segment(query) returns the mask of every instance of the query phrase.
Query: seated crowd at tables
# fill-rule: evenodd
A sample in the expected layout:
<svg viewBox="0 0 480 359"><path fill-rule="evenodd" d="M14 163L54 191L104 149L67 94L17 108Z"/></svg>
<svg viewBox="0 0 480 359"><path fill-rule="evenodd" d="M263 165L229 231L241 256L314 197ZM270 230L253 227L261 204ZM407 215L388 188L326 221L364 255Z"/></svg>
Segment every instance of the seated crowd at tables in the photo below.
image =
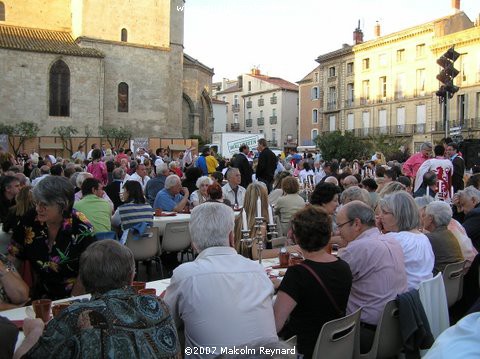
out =
<svg viewBox="0 0 480 359"><path fill-rule="evenodd" d="M12 236L7 251L0 254L0 311L30 304L31 300L45 298L56 300L91 292L92 298L87 302L75 303L46 325L39 319L24 320L25 340L15 353L15 357L102 357L113 351L123 352L127 357L182 357L179 335L185 335L185 347L269 346L287 351L278 340L297 336L296 352L311 358L322 324L361 309L360 347L363 354L370 349L384 305L399 295L415 289L452 263L466 261L466 271L474 262L478 273L478 251L480 247L480 174L472 175L465 186L457 180L450 193L443 193L434 179L433 166L446 166L454 172L458 162L455 145L448 142L449 155L437 145L434 158L429 158L433 146L427 143L404 164L380 165L378 159L364 162L326 162L317 157L292 154L285 159L275 157L263 141L259 141L259 158L251 165L248 146L242 146L239 154L222 168L209 151L204 150L196 160L189 151L178 158L171 158L161 149L149 154L142 148L133 155L122 149L109 155L94 147L86 160L80 158L73 162L47 157L30 156L30 166L17 164L10 155L8 163L2 162L0 218L5 232ZM163 299L135 293L130 286L136 274L132 252L118 240L140 225L153 226L155 210L190 214L190 232L193 248L198 255L194 261L180 264L175 253L172 265L173 274ZM266 238L273 223L285 239L285 249L302 254L304 261L289 268L282 280L269 279L264 268L252 260L259 259L258 238ZM264 259L278 257L281 248L266 248L261 253ZM248 245L242 240L245 234L254 241ZM336 256L331 253L332 245L339 248ZM192 352L188 357L206 357ZM264 223L255 225L260 216Z"/></svg>

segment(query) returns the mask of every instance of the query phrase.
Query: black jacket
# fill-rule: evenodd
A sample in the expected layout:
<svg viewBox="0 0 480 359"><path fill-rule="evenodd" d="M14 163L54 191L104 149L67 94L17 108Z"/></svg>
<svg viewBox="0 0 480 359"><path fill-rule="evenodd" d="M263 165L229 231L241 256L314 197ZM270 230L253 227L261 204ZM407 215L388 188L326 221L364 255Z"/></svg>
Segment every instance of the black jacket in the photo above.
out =
<svg viewBox="0 0 480 359"><path fill-rule="evenodd" d="M248 160L244 154L240 153L235 156L235 158L233 162L233 167L238 168L240 172L241 176L241 186L245 188L247 188L250 183L252 183L252 177L253 171Z"/></svg>
<svg viewBox="0 0 480 359"><path fill-rule="evenodd" d="M465 189L464 188L464 183L463 179L465 170L465 163L464 159L458 156L456 156L453 160L452 162L453 166L452 185L454 188L454 192Z"/></svg>
<svg viewBox="0 0 480 359"><path fill-rule="evenodd" d="M471 240L474 247L480 252L480 204L477 204L477 206L465 215L464 221L462 224L468 236Z"/></svg>
<svg viewBox="0 0 480 359"><path fill-rule="evenodd" d="M273 181L278 159L274 153L267 147L259 154L258 163L256 170L256 176L258 180L262 180L270 183Z"/></svg>

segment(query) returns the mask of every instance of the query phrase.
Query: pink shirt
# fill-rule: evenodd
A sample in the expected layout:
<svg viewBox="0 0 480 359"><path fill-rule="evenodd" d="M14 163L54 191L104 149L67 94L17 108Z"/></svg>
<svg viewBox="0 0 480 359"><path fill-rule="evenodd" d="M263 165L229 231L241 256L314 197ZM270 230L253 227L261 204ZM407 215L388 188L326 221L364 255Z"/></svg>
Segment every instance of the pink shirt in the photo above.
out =
<svg viewBox="0 0 480 359"><path fill-rule="evenodd" d="M420 167L426 160L430 158L431 157L425 156L420 152L413 155L404 163L402 168L403 170L404 175L409 176L407 177L415 178L417 172Z"/></svg>
<svg viewBox="0 0 480 359"><path fill-rule="evenodd" d="M345 248L339 251L339 257L349 264L353 278L351 290L347 307L347 313L352 313L362 306L361 321L373 325L377 325L386 303L391 300L395 299L397 295L407 291L407 279L402 248L395 239L384 237L377 228L371 228L362 233Z"/></svg>

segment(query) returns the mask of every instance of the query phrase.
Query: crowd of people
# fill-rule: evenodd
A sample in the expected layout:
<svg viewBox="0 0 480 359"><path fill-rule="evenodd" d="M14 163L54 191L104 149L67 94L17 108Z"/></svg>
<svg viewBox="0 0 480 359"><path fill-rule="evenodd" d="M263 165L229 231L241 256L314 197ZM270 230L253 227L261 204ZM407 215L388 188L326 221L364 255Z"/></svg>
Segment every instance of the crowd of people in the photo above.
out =
<svg viewBox="0 0 480 359"><path fill-rule="evenodd" d="M71 307L45 326L40 320L27 320L24 325L26 339L15 355L34 357L102 357L111 350L127 353L129 357L178 357L181 349L177 329L183 327L186 347L228 347L240 345L277 345L278 339L297 335L297 350L307 358L311 357L321 328L324 323L361 309L361 352L369 352L384 305L399 295L415 289L452 263L466 261L465 270L476 271L476 294L463 304L462 316L473 306L478 308L478 251L480 247L480 174L473 173L465 180L465 164L456 144L449 140L435 146L427 142L403 164L393 161L387 162L381 152L366 160L346 159L324 161L319 153L300 154L295 151L277 157L260 138L254 157L248 145L242 145L234 158L224 161L207 148L201 149L198 157L190 147L173 158L162 147L155 151L102 148L94 144L87 155L81 145L71 159L40 156L34 151L20 162L1 149L0 214L2 230L10 235L9 248L0 255L0 310L12 309L42 298L59 299L86 293L92 293L92 300ZM132 252L123 244L127 234L141 225L152 226L157 211L191 213L190 226L192 246L198 255L194 261L180 264L176 253L167 255L165 264L174 272L163 299L135 294L130 286L136 274ZM269 280L265 269L250 259L276 257L284 250L302 255L303 263L288 268L282 280ZM284 240L278 247L259 246L257 242L272 237L268 225L273 225Z"/></svg>

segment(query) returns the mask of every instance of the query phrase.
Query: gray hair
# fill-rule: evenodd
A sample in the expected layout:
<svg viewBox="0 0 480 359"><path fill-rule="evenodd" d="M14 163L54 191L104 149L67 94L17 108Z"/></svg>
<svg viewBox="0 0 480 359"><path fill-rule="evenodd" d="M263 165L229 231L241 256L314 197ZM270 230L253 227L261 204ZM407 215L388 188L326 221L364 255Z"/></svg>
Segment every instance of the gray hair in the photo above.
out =
<svg viewBox="0 0 480 359"><path fill-rule="evenodd" d="M337 178L333 176L330 176L326 178L324 182L327 183L331 183L337 186L339 185L338 179Z"/></svg>
<svg viewBox="0 0 480 359"><path fill-rule="evenodd" d="M365 203L366 204L370 205L371 203L370 196L367 190L364 189L357 186L353 186L344 190L341 195L341 203L345 205L346 204L355 200L358 200Z"/></svg>
<svg viewBox="0 0 480 359"><path fill-rule="evenodd" d="M399 231L408 231L413 229L417 229L420 225L419 211L411 195L404 191L397 191L385 196L384 198L379 201L380 209L391 212L396 220L397 226Z"/></svg>
<svg viewBox="0 0 480 359"><path fill-rule="evenodd" d="M396 181L393 181L388 183L381 189L379 193L378 193L380 198L384 198L385 196L393 193L399 191L406 191L406 186L401 183Z"/></svg>
<svg viewBox="0 0 480 359"><path fill-rule="evenodd" d="M164 163L163 163L156 167L157 174L165 174L169 172L169 168L168 164Z"/></svg>
<svg viewBox="0 0 480 359"><path fill-rule="evenodd" d="M118 180L124 179L123 178L125 174L125 170L121 167L116 167L112 172L112 178Z"/></svg>
<svg viewBox="0 0 480 359"><path fill-rule="evenodd" d="M218 246L229 246L229 234L234 230L234 211L229 207L222 203L210 202L206 202L194 208L191 213L191 217L189 226L192 242L198 251L200 252L208 248Z"/></svg>
<svg viewBox="0 0 480 359"><path fill-rule="evenodd" d="M49 174L50 172L50 167L46 165L44 165L40 167L40 171L41 175Z"/></svg>
<svg viewBox="0 0 480 359"><path fill-rule="evenodd" d="M58 205L64 216L70 216L74 202L74 187L66 177L56 176L47 176L34 187L33 192L33 197L36 202L41 202L50 205Z"/></svg>
<svg viewBox="0 0 480 359"><path fill-rule="evenodd" d="M175 167L179 167L179 162L177 161L171 161L168 165L170 169Z"/></svg>
<svg viewBox="0 0 480 359"><path fill-rule="evenodd" d="M93 176L91 173L87 172L79 172L79 173L76 178L76 186L77 188L81 188L84 181L88 178L92 178Z"/></svg>
<svg viewBox="0 0 480 359"><path fill-rule="evenodd" d="M213 182L211 178L207 176L202 176L198 178L196 182L196 186L199 190L201 186L201 185L205 183L208 183L208 185L211 185Z"/></svg>
<svg viewBox="0 0 480 359"><path fill-rule="evenodd" d="M114 240L103 240L92 243L82 254L80 260L80 268L79 273L80 279L87 292L94 293L104 293L114 289L118 289L131 284L132 277L135 272L135 263L132 251L127 247Z"/></svg>
<svg viewBox="0 0 480 359"><path fill-rule="evenodd" d="M428 142L424 142L424 144L423 142L420 148L420 152L421 151L428 148L430 149L434 148L433 147L432 143Z"/></svg>
<svg viewBox="0 0 480 359"><path fill-rule="evenodd" d="M423 196L414 198L415 204L416 204L418 209L420 210L424 208L428 205L434 201L434 200L431 196L427 196L425 195Z"/></svg>
<svg viewBox="0 0 480 359"><path fill-rule="evenodd" d="M164 187L168 190L173 187L181 183L180 177L176 175L172 174L167 177L165 181Z"/></svg>
<svg viewBox="0 0 480 359"><path fill-rule="evenodd" d="M477 189L473 186L469 186L465 188L465 189L458 192L459 197L471 199L472 198L476 200L478 202L480 202L480 190Z"/></svg>
<svg viewBox="0 0 480 359"><path fill-rule="evenodd" d="M433 201L432 203L428 204L425 210L425 214L431 216L436 227L448 226L452 218L452 210L449 204L442 201Z"/></svg>
<svg viewBox="0 0 480 359"><path fill-rule="evenodd" d="M355 201L350 202L344 206L346 216L349 221L352 221L358 218L362 224L369 225L367 226L371 227L375 226L375 213L371 207L366 203L362 201L358 200L353 200Z"/></svg>
<svg viewBox="0 0 480 359"><path fill-rule="evenodd" d="M230 167L232 168L229 168L226 174L227 180L231 180L229 179L235 174L240 173L239 169L235 167Z"/></svg>

